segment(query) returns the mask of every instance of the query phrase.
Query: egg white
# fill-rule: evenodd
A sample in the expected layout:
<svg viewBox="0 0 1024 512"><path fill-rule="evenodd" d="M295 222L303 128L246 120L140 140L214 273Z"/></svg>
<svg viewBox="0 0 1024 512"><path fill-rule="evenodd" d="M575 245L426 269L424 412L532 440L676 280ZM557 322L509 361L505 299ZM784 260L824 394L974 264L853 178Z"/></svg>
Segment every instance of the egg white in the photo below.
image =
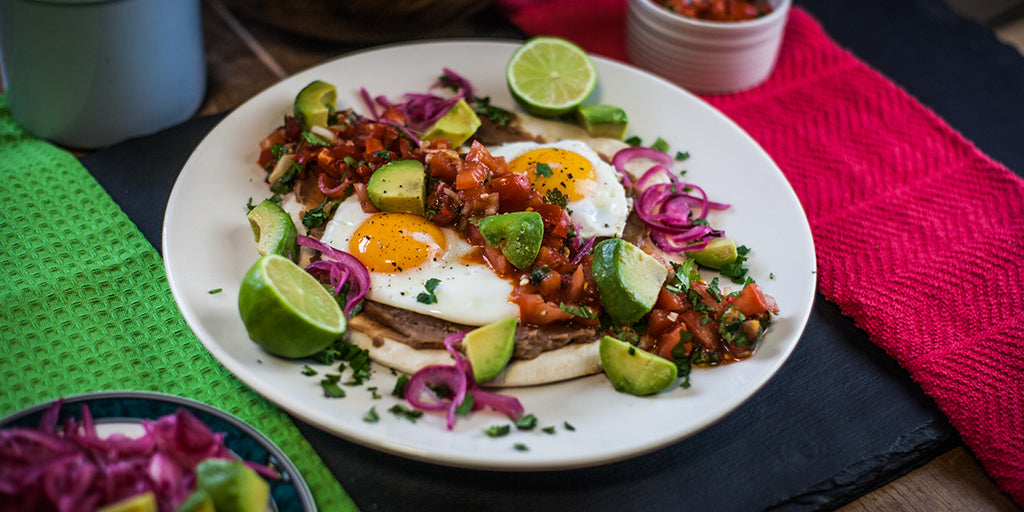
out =
<svg viewBox="0 0 1024 512"><path fill-rule="evenodd" d="M370 300L461 324L472 325L483 325L519 315L518 307L507 300L513 290L513 283L498 276L488 267L482 264L465 263L464 259L474 248L449 228L441 228L446 238L447 252L437 261L426 260L422 265L393 274L376 272L370 272L370 289L367 296ZM337 249L349 252L349 243L355 231L370 215L363 212L357 197L353 195L340 204L326 227L321 240ZM442 281L434 291L437 301L433 304L422 304L416 297L425 290L425 284L431 277Z"/></svg>
<svg viewBox="0 0 1024 512"><path fill-rule="evenodd" d="M553 148L573 152L588 160L595 170L595 182L591 192L581 199L567 202L567 209L573 222L579 225L580 235L585 238L600 236L618 236L622 234L629 212L629 204L618 174L612 166L604 162L597 153L584 142L577 140L563 140L555 142L539 144L534 142L513 142L488 149L494 157L504 157L509 164L517 157L534 149Z"/></svg>

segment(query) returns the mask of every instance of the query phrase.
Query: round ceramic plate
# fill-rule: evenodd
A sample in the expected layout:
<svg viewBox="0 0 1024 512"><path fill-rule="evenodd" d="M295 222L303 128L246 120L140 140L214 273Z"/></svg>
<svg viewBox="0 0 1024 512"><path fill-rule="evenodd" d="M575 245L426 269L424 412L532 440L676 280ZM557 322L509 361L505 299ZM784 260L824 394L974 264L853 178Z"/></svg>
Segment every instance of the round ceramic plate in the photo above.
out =
<svg viewBox="0 0 1024 512"><path fill-rule="evenodd" d="M755 356L745 362L691 373L691 386L641 398L616 392L603 374L550 385L507 390L538 418L538 428L493 438L483 432L490 426L508 424L508 419L487 410L459 420L450 432L441 414L427 414L414 422L389 410L401 401L390 396L396 377L380 365L368 384L345 388L346 398L326 398L319 380L333 369L303 361L284 360L265 353L249 340L237 310L238 289L245 271L259 258L246 217L246 203L269 197L264 173L257 165L258 143L282 122L299 90L316 79L337 85L339 108L351 107L363 111L359 88L397 100L403 93L427 91L446 67L471 80L476 96L490 96L493 105L516 109L505 85L504 66L519 43L487 41L450 41L386 47L342 57L292 76L262 92L230 114L199 145L182 170L167 204L163 238L165 264L172 292L187 322L208 350L242 381L292 414L327 431L372 448L440 464L484 469L541 470L588 466L631 457L678 441L723 418L759 390L788 358L803 331L812 306L815 284L815 257L809 226L796 196L777 166L747 134L707 103L664 80L614 61L595 57L600 82L587 103L619 105L630 115L630 134L650 143L660 136L675 150L691 154L679 167L688 171L686 179L704 187L712 200L732 204L730 209L712 214L712 223L751 249L750 274L782 309ZM302 373L307 364L319 373L310 377Z"/></svg>
<svg viewBox="0 0 1024 512"><path fill-rule="evenodd" d="M224 433L224 445L240 459L275 467L283 477L278 480L269 480L272 504L269 510L280 512L312 512L317 510L311 492L296 467L277 446L256 429L237 418L206 404L176 396L149 392L125 391L112 391L83 394L63 398L58 424L69 418L81 419L82 407L88 407L100 436L107 436L116 433L132 436L143 435L142 421L158 419L184 409L208 426L214 433ZM0 419L0 428L21 427L36 428L43 415L54 403L49 402L25 409Z"/></svg>

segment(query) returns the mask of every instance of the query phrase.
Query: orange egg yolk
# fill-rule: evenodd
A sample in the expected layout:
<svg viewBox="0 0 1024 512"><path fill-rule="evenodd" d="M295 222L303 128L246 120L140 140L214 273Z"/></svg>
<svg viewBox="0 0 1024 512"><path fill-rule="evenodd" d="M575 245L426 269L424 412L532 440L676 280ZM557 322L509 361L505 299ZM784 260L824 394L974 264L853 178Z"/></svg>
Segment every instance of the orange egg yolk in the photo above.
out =
<svg viewBox="0 0 1024 512"><path fill-rule="evenodd" d="M442 229L420 216L404 213L376 213L365 220L356 229L349 243L349 252L362 262L372 272L386 273L391 274L419 266L428 261L437 261L443 256L447 248L446 240Z"/></svg>
<svg viewBox="0 0 1024 512"><path fill-rule="evenodd" d="M527 175L537 191L543 196L547 194L549 190L557 190L566 196L568 201L578 201L590 193L594 186L596 178L596 171L589 160L574 152L557 148L541 148L529 151L512 160L508 166L509 170L516 173ZM538 171L538 164L545 164L548 168Z"/></svg>

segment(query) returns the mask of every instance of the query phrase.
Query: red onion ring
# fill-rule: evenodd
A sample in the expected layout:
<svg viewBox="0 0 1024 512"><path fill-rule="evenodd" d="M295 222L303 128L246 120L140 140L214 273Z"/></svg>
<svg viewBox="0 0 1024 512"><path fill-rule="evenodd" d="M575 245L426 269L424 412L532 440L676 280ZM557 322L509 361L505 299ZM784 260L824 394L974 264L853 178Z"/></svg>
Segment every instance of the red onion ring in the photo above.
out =
<svg viewBox="0 0 1024 512"><path fill-rule="evenodd" d="M344 309L346 316L364 298L370 288L370 278L369 273L365 265L351 254L339 250L315 238L299 235L295 241L300 245L312 248L317 250L334 261L321 260L310 264L306 267L306 271L313 275L318 276L327 273L336 295L346 283L355 283L354 287L350 286L349 292Z"/></svg>

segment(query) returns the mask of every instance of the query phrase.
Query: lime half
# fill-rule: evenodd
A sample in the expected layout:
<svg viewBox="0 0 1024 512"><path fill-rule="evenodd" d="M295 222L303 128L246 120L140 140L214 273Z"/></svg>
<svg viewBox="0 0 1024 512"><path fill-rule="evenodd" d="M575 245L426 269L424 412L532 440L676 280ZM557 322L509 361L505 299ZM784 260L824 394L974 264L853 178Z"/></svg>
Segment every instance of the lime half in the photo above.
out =
<svg viewBox="0 0 1024 512"><path fill-rule="evenodd" d="M307 357L325 349L346 330L346 321L341 309L331 294L313 277L292 261L280 255L268 254L257 261L248 271L243 279L238 300L239 311L250 338L271 354L289 358Z"/></svg>
<svg viewBox="0 0 1024 512"><path fill-rule="evenodd" d="M527 41L515 51L508 64L506 71L507 84L512 95L528 113L539 116L548 117L564 114L573 110L589 96L596 84L597 73L592 61L585 51L567 40L551 37L537 37Z"/></svg>

